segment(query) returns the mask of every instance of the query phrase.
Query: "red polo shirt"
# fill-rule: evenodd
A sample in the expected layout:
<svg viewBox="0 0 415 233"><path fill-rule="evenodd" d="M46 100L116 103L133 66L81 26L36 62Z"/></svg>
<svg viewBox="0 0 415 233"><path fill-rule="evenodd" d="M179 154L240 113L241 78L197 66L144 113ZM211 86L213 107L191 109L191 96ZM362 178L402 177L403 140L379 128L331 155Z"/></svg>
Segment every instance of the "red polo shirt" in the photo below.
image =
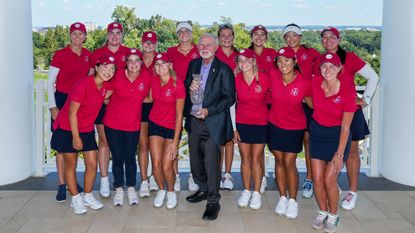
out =
<svg viewBox="0 0 415 233"><path fill-rule="evenodd" d="M268 110L265 101L265 97L267 92L269 88L269 77L265 73L259 72L258 75L258 81L254 78L250 85L244 80L242 72L241 72L236 75L235 79L236 95L237 99L236 112L236 122L241 124L260 125L267 125L267 114Z"/></svg>
<svg viewBox="0 0 415 233"><path fill-rule="evenodd" d="M235 62L236 55L235 51L232 50L231 54L228 56L223 52L222 47L219 47L216 53L216 57L220 60L225 63L230 67L232 71L234 71L236 67L236 60Z"/></svg>
<svg viewBox="0 0 415 233"><path fill-rule="evenodd" d="M324 91L321 87L323 81L323 77L319 76L315 76L312 80L312 97L314 109L314 112L312 116L315 121L321 125L328 127L337 126L341 126L344 112L356 112L355 92L350 90L350 86L341 81L339 92L337 94L327 97L325 96Z"/></svg>
<svg viewBox="0 0 415 233"><path fill-rule="evenodd" d="M256 54L256 60L258 68L259 71L268 72L273 68L274 68L274 60L277 54L276 50L275 50L272 48L264 48L261 54Z"/></svg>
<svg viewBox="0 0 415 233"><path fill-rule="evenodd" d="M129 48L122 45L120 45L119 49L114 53L110 50L109 50L108 46L103 46L105 47L98 48L93 52L91 61L90 66L94 68L97 61L100 57L101 57L106 54L110 55L114 57L116 62L116 66L117 70L124 70L126 66L126 55L129 51L130 50Z"/></svg>
<svg viewBox="0 0 415 233"><path fill-rule="evenodd" d="M161 86L160 77L154 77L151 81L151 87L153 102L153 106L150 112L149 119L156 124L169 129L175 129L176 119L176 99L185 99L186 95L184 86L183 81L179 80L176 81L176 86L173 85L173 80L171 77L165 86Z"/></svg>
<svg viewBox="0 0 415 233"><path fill-rule="evenodd" d="M301 73L303 77L310 80L313 76L315 73L315 69L314 71L315 64L318 64L319 62L320 53L316 50L313 48L307 48L301 45L299 49L296 53L297 63L301 70Z"/></svg>
<svg viewBox="0 0 415 233"><path fill-rule="evenodd" d="M90 68L89 64L91 57L91 52L83 47L80 56L73 52L69 44L64 48L55 52L51 62L51 66L55 67L60 69L56 81L56 90L67 94L70 92L73 85L82 78L88 75L89 69Z"/></svg>
<svg viewBox="0 0 415 233"><path fill-rule="evenodd" d="M304 98L311 95L310 86L310 82L299 73L296 76L292 82L286 85L284 84L282 76L280 72L274 69L270 74L270 78L272 98L271 108L269 112L269 122L280 128L288 130L301 130L306 129L306 117L304 112L302 103Z"/></svg>
<svg viewBox="0 0 415 233"><path fill-rule="evenodd" d="M141 123L142 103L144 99L149 93L151 76L145 72L141 72L139 76L132 82L128 79L125 69L124 72L117 72L117 74L112 81L113 93L108 104L103 121L104 125L113 129L127 131L136 131L140 130Z"/></svg>
<svg viewBox="0 0 415 233"><path fill-rule="evenodd" d="M196 45L185 55L178 51L179 45L175 46L174 46L167 49L167 53L171 60L172 58L173 68L177 76L177 78L183 81L186 79L186 76L189 64L192 60L200 57L198 50L196 46Z"/></svg>
<svg viewBox="0 0 415 233"><path fill-rule="evenodd" d="M55 129L60 128L64 130L71 131L69 120L69 109L71 101L79 103L80 107L77 113L78 127L79 132L90 132L94 130L94 122L97 116L104 101L107 91L112 88L110 82L104 82L102 87L99 90L97 87L93 76L83 78L73 86L72 90L69 95L68 99L65 103L63 108L59 113L56 120L54 121L53 128Z"/></svg>

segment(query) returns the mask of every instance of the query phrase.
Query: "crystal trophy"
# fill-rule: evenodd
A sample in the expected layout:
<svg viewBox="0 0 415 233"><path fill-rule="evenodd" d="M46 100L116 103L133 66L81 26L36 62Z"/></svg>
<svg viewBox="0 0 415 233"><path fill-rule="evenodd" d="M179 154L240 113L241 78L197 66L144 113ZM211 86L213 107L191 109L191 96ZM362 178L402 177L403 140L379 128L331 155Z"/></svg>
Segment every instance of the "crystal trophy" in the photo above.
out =
<svg viewBox="0 0 415 233"><path fill-rule="evenodd" d="M201 75L199 74L192 74L193 78L193 80L200 86L195 90L190 92L190 94L191 100L194 106L192 108L191 114L193 115L197 115L198 111L201 110L204 96L204 91L201 86Z"/></svg>

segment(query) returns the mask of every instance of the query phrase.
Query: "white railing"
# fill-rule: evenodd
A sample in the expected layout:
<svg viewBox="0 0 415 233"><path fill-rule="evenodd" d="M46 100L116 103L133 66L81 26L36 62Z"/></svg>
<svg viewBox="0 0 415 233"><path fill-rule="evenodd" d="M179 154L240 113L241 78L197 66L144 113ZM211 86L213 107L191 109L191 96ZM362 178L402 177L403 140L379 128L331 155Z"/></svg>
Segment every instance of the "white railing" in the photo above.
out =
<svg viewBox="0 0 415 233"><path fill-rule="evenodd" d="M35 145L36 151L34 161L34 166L35 176L44 176L51 172L56 171L55 157L50 147L51 130L50 119L50 114L47 103L47 95L46 82L43 80L38 80L35 86L35 123L36 134ZM362 162L361 171L376 177L378 174L377 167L378 163L377 156L369 156L371 147L371 143L379 141L376 134L372 139L368 138L362 141L360 145L360 155ZM187 134L184 134L180 143L179 154L180 155L179 166L180 171L190 171L187 141ZM274 159L271 153L266 149L265 165L268 172L274 171ZM240 159L238 147L235 144L234 149L235 153L231 171L240 171ZM363 109L370 126L372 126L372 114L374 106L379 107L377 103L373 103L370 107ZM306 171L305 161L302 157L296 160L299 171ZM77 168L80 172L84 170L83 160L79 159ZM372 133L379 133L375 129L379 126L375 127L370 127ZM378 95L379 89L377 94L374 98L374 102L379 101ZM377 154L377 150L372 149L372 152L376 152L375 155ZM364 89L364 87L358 87L358 90ZM111 170L111 165L109 167Z"/></svg>

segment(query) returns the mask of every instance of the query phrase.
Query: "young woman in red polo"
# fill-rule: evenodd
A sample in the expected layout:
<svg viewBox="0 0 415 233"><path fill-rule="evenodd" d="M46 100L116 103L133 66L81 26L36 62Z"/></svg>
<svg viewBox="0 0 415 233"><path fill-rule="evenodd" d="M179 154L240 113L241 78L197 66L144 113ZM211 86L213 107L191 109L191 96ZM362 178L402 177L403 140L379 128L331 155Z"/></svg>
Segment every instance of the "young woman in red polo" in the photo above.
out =
<svg viewBox="0 0 415 233"><path fill-rule="evenodd" d="M255 59L255 53L249 49L242 49L237 56L237 65L235 81L237 102L235 115L236 128L234 128L234 142L238 144L241 157L241 171L244 190L238 200L238 206L243 207L249 207L252 209L260 209L262 205L262 200L260 192L259 193L262 179L262 170L261 159L267 138L267 122L268 112L265 100L266 93L269 89L269 77L264 73L258 71ZM253 181L253 186L251 189L251 181Z"/></svg>
<svg viewBox="0 0 415 233"><path fill-rule="evenodd" d="M189 64L192 60L200 57L198 50L196 46L192 40L192 21L182 21L177 23L176 28L176 34L178 35L179 43L177 46L174 46L167 49L167 53L171 60L173 65L174 70L177 76L177 79L183 82L185 80ZM178 171L178 160L176 159L174 168L176 177L175 180L175 191L181 191L180 178ZM191 173L189 173L188 182L188 187L189 191L197 191L199 188L197 184L194 181Z"/></svg>
<svg viewBox="0 0 415 233"><path fill-rule="evenodd" d="M153 100L153 106L150 113L149 120L150 151L151 155L153 170L153 174L159 187L159 190L154 201L154 206L158 208L162 207L166 198L167 198L166 208L171 209L175 208L177 204L177 197L174 188L175 181L174 166L174 162L177 158L183 121L183 111L186 94L183 82L176 77L174 72L172 63L167 53L160 53L156 55L155 72L157 76L152 79L151 86L151 96Z"/></svg>
<svg viewBox="0 0 415 233"><path fill-rule="evenodd" d="M114 76L115 70L115 58L107 55L97 59L95 75L83 78L74 85L64 106L58 115L53 125L54 132L51 141L51 147L63 155L65 162L65 167L64 169L65 177L72 199L71 205L74 209L75 214L82 214L87 212L86 205L93 209L100 209L104 205L92 195L92 191L95 180L97 169L97 146L95 138L94 122L106 97L111 87L108 81ZM84 176L84 181L85 195L79 193L76 180L76 169L78 156L78 152L82 152L86 168Z"/></svg>
<svg viewBox="0 0 415 233"><path fill-rule="evenodd" d="M305 78L311 81L312 77L314 76L315 70L315 65L318 61L320 54L318 51L305 45L301 44L302 38L302 31L300 27L296 24L288 24L283 31L283 37L288 47L292 48L295 51L296 55L297 64L301 71L301 75ZM311 198L313 195L313 188L311 167L311 163L309 151L309 135L308 131L309 125L311 121L312 109L304 101L303 108L307 118L307 128L304 134L304 141L303 141L305 156L306 168L307 170L306 177L303 184L302 189L303 190L302 195L305 198Z"/></svg>
<svg viewBox="0 0 415 233"><path fill-rule="evenodd" d="M275 171L276 181L280 197L275 209L276 214L292 219L297 218L298 214L297 192L299 175L296 165L297 154L302 151L302 145L304 134L306 127L306 116L303 110L302 103L306 100L310 100L310 81L302 76L298 66L295 51L289 47L283 47L277 51L276 65L277 69L270 72L270 78L272 97L271 108L269 112L269 142L270 148L275 158Z"/></svg>
<svg viewBox="0 0 415 233"><path fill-rule="evenodd" d="M319 209L317 216L312 220L312 226L315 230L324 228L325 232L336 232L339 221L339 216L337 215L339 198L340 195L337 181L339 173L349 154L352 137L350 128L353 117L356 110L356 93L351 88L347 80L349 74L343 70L340 57L334 53L329 52L322 55L320 59L320 66L321 76L315 76L312 81L312 103L314 110L309 130L310 136L310 152L314 185L314 193Z"/></svg>
<svg viewBox="0 0 415 233"><path fill-rule="evenodd" d="M107 36L103 46L95 50L92 55L92 65L94 65L97 59L104 55L109 55L115 58L116 70L124 70L125 67L126 55L130 49L122 45L122 41L124 33L123 26L117 22L113 22L107 25ZM100 190L100 195L104 197L110 197L110 192L108 176L108 170L110 155L110 150L106 139L103 122L102 122L105 112L106 104L103 104L95 122L98 134L99 139L98 140L99 149L98 153L100 174L101 175Z"/></svg>
<svg viewBox="0 0 415 233"><path fill-rule="evenodd" d="M48 92L49 108L51 113L52 123L56 118L66 101L69 93L75 83L85 76L87 76L90 70L90 64L91 54L89 50L83 48L83 44L86 39L86 35L87 33L85 25L77 21L70 26L70 39L71 43L64 48L55 52L50 65L48 79ZM58 153L56 155L56 163L59 187L56 196L56 201L63 202L66 200L66 185L64 177L64 159L62 154ZM83 193L83 189L78 184L78 191Z"/></svg>
<svg viewBox="0 0 415 233"><path fill-rule="evenodd" d="M114 179L113 185L115 190L113 201L113 206L122 206L124 202L125 187L127 192L128 204L133 205L138 204L138 200L137 193L135 189L137 168L136 157L137 146L140 132L142 108L143 101L149 93L151 77L147 72L141 72L142 63L141 56L141 52L137 49L130 49L126 56L126 69L118 71L115 77L111 82L113 90L103 121L105 128L105 132L112 156L112 172Z"/></svg>
<svg viewBox="0 0 415 233"><path fill-rule="evenodd" d="M234 31L232 25L228 24L223 24L219 26L218 33L219 47L215 55L220 60L226 63L230 67L233 72L237 66L235 61L238 50L234 46ZM232 190L234 186L233 181L231 174L231 170L234 154L234 145L233 141L228 141L225 145L221 150L221 165L225 159L225 172L222 176L220 184L220 189L225 189Z"/></svg>

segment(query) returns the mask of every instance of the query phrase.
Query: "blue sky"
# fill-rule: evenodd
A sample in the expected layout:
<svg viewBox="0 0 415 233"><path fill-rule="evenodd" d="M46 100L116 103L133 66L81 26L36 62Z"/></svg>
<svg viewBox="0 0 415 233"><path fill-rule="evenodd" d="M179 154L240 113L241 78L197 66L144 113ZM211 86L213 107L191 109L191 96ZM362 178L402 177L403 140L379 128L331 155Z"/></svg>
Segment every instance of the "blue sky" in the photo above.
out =
<svg viewBox="0 0 415 233"><path fill-rule="evenodd" d="M249 25L261 24L268 25L284 25L294 22L300 25L373 25L380 26L382 22L382 14L383 0L377 0L232 0L228 1L222 0L199 0L193 1L185 0L153 0L149 1L137 0L38 0L32 0L32 22L34 26L42 26L67 25L76 21L87 22L94 22L102 26L111 22L111 15L116 5L122 5L135 8L137 17L146 19L153 15L158 14L170 19L183 20L191 19L202 24L210 24L220 21L221 16L230 17L234 23L243 22Z"/></svg>

